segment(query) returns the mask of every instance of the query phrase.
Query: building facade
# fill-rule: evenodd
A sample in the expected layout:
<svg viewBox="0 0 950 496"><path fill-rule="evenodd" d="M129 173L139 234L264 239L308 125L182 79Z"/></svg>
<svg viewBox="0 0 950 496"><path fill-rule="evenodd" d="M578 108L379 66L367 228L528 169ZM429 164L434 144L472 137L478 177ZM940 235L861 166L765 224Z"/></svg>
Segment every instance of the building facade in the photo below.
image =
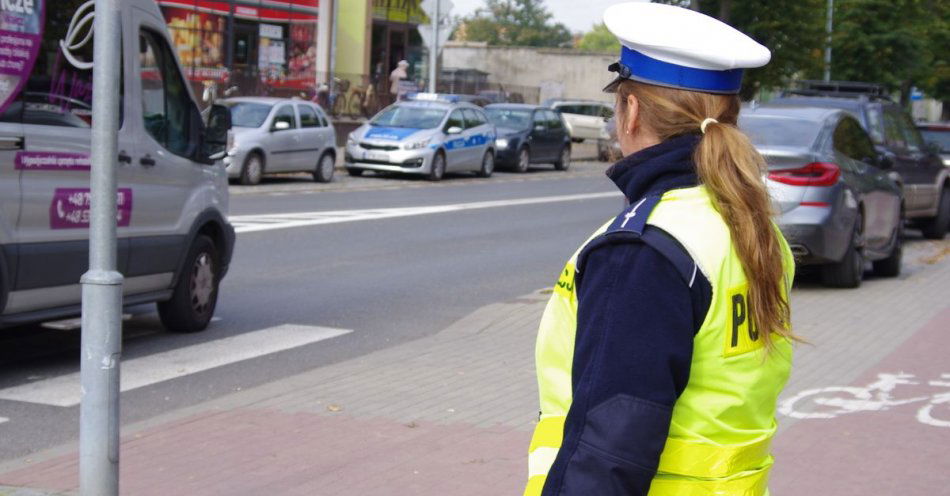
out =
<svg viewBox="0 0 950 496"><path fill-rule="evenodd" d="M321 79L329 70L332 3L321 0L158 0L180 59L189 78L197 90L209 83L216 84L221 91L234 87L231 94L268 95L314 94Z"/></svg>

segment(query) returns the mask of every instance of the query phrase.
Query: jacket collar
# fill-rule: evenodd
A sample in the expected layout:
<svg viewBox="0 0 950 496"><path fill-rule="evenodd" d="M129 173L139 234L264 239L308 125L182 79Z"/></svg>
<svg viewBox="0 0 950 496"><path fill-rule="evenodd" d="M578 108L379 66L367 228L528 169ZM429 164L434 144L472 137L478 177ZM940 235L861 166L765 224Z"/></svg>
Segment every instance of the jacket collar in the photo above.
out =
<svg viewBox="0 0 950 496"><path fill-rule="evenodd" d="M689 134L674 137L621 159L607 170L606 174L624 194L628 201L632 202L648 195L660 195L671 189L692 187L698 185L698 179L692 157L694 149L700 138L698 135Z"/></svg>

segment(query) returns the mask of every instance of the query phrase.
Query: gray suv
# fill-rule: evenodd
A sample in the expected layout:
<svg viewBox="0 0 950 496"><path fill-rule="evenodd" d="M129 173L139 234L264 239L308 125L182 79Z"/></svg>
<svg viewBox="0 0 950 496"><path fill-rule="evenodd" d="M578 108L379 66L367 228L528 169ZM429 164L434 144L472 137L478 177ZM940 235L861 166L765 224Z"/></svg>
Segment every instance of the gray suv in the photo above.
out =
<svg viewBox="0 0 950 496"><path fill-rule="evenodd" d="M903 187L905 214L912 224L920 228L925 237L932 239L942 239L950 226L950 170L943 166L940 156L932 149L926 146L918 130L907 113L896 103L891 100L881 86L867 83L807 81L799 81L799 88L785 91L782 97L772 100L773 104L832 108L845 110L854 115L873 141L877 154L871 165L887 170L895 181Z"/></svg>

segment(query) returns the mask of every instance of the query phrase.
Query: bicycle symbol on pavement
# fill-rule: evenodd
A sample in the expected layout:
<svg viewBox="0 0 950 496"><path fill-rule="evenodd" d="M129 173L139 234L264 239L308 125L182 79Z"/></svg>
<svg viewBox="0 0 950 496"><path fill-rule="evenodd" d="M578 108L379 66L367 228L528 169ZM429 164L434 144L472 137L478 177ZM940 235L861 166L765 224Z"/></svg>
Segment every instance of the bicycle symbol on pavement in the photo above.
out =
<svg viewBox="0 0 950 496"><path fill-rule="evenodd" d="M930 426L950 428L950 390L930 395L899 399L892 397L892 392L900 385L920 385L913 374L902 373L894 374L883 373L878 375L878 380L864 387L836 386L805 390L782 402L778 412L790 417L802 419L830 419L842 415L863 412L885 411L897 406L919 403L926 403L918 409L916 417L919 422ZM932 380L927 383L932 387L950 388L950 374L942 374L940 380Z"/></svg>

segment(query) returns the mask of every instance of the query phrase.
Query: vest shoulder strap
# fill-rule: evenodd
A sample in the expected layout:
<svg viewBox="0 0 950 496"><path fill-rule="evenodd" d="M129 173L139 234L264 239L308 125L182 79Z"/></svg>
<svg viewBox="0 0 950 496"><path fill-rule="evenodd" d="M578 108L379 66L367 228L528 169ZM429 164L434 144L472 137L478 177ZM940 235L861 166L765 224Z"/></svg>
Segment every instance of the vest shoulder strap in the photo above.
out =
<svg viewBox="0 0 950 496"><path fill-rule="evenodd" d="M661 196L648 196L628 206L621 214L616 217L602 234L594 238L583 248L578 256L576 266L579 277L582 273L586 258L590 251L605 244L624 243L644 243L658 252L671 263L685 283L691 288L694 284L698 270L698 265L682 244L673 236L661 228L647 223L651 212L661 200Z"/></svg>

